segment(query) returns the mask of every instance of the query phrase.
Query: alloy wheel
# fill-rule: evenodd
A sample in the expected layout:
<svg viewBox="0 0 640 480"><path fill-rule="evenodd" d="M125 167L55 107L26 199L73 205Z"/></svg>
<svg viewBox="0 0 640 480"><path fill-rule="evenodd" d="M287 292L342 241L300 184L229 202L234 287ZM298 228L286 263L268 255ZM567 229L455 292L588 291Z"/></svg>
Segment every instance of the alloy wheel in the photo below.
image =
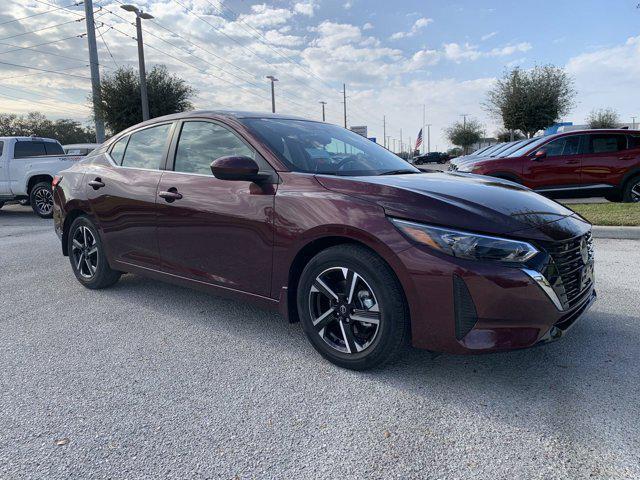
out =
<svg viewBox="0 0 640 480"><path fill-rule="evenodd" d="M53 208L53 197L52 192L45 188L39 188L35 193L34 198L36 207L38 211L41 215L51 215Z"/></svg>
<svg viewBox="0 0 640 480"><path fill-rule="evenodd" d="M309 294L309 307L313 326L317 334L332 348L342 353L351 354L359 353L367 349L377 337L380 329L381 309L375 294L373 290L360 274L351 269L344 267L335 267L325 270L317 276L312 285Z"/></svg>
<svg viewBox="0 0 640 480"><path fill-rule="evenodd" d="M631 191L631 201L635 203L640 202L640 181L638 181L632 186Z"/></svg>
<svg viewBox="0 0 640 480"><path fill-rule="evenodd" d="M89 228L81 224L74 232L72 243L72 254L75 266L77 271L83 278L88 279L92 278L95 274L98 268L98 248L95 236Z"/></svg>

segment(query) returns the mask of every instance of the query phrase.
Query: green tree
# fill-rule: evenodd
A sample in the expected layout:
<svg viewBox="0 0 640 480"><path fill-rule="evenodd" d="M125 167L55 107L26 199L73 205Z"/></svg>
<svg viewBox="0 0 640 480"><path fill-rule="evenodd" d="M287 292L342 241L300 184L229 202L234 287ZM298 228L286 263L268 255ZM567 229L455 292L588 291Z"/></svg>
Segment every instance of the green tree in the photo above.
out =
<svg viewBox="0 0 640 480"><path fill-rule="evenodd" d="M554 124L563 116L569 113L574 105L575 92L572 79L563 69L549 65L544 66L537 66L530 70L523 70L517 67L510 71L506 71L502 78L498 79L495 85L488 95L485 108L495 116L502 119L504 126L507 130L519 130L530 138L538 131Z"/></svg>
<svg viewBox="0 0 640 480"><path fill-rule="evenodd" d="M461 147L465 153L468 153L468 149L482 138L483 126L476 120L471 119L464 122L457 122L445 130L446 135L449 141L454 145Z"/></svg>
<svg viewBox="0 0 640 480"><path fill-rule="evenodd" d="M587 123L590 129L613 128L619 128L621 124L619 114L614 109L606 108L601 108L603 109L592 110L587 118Z"/></svg>
<svg viewBox="0 0 640 480"><path fill-rule="evenodd" d="M101 102L98 107L98 114L104 119L106 127L114 134L142 121L142 113L139 76L132 68L120 68L104 78L101 83ZM147 84L150 118L191 110L193 106L190 100L195 95L195 90L182 79L175 75L169 74L164 65L155 65L147 76Z"/></svg>
<svg viewBox="0 0 640 480"><path fill-rule="evenodd" d="M500 142L510 142L512 137L512 132L506 129L502 129L497 131L495 135L497 140ZM523 134L518 131L513 131L513 140L521 140L525 138Z"/></svg>
<svg viewBox="0 0 640 480"><path fill-rule="evenodd" d="M0 114L0 136L34 136L57 139L61 144L82 143L91 143L95 142L95 132L91 129L87 127L83 127L79 122L69 119L65 119L51 120L41 113L37 112L30 112L26 115L6 114Z"/></svg>

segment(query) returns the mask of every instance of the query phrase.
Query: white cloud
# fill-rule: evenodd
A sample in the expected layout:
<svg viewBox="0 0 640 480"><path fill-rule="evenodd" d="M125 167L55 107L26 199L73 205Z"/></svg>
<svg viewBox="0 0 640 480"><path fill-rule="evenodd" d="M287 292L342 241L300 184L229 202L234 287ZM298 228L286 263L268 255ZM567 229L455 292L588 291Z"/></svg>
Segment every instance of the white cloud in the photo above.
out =
<svg viewBox="0 0 640 480"><path fill-rule="evenodd" d="M500 57L509 56L515 53L519 53L528 51L533 47L529 42L524 42L513 45L508 45L492 49L488 51L481 51L477 45L467 43L461 44L454 43L443 44L444 54L446 58L457 63L466 60L474 61L482 57Z"/></svg>
<svg viewBox="0 0 640 480"><path fill-rule="evenodd" d="M500 57L503 56L508 56L513 54L517 52L526 52L532 49L532 45L527 42L524 42L513 45L507 45L503 47L499 48L495 48L488 52L487 55Z"/></svg>
<svg viewBox="0 0 640 480"><path fill-rule="evenodd" d="M313 16L317 7L316 3L312 1L310 2L299 2L294 5L294 12L311 17Z"/></svg>
<svg viewBox="0 0 640 480"><path fill-rule="evenodd" d="M344 3L343 6L344 9L351 9L353 7L353 3L352 1L348 1Z"/></svg>
<svg viewBox="0 0 640 480"><path fill-rule="evenodd" d="M283 8L273 8L265 4L259 4L251 6L251 13L247 15L241 15L240 17L242 21L255 27L264 27L280 25L287 22L293 15L293 11Z"/></svg>
<svg viewBox="0 0 640 480"><path fill-rule="evenodd" d="M481 39L483 41L490 40L488 39L492 38L498 34L498 32L496 31L494 31L482 36Z"/></svg>
<svg viewBox="0 0 640 480"><path fill-rule="evenodd" d="M411 37L419 33L420 31L431 23L433 23L433 19L424 17L421 17L416 20L411 28L408 32L397 32L391 35L390 39L395 40L403 38Z"/></svg>
<svg viewBox="0 0 640 480"><path fill-rule="evenodd" d="M363 31L372 29L374 28L372 23L368 22L364 24L362 28Z"/></svg>

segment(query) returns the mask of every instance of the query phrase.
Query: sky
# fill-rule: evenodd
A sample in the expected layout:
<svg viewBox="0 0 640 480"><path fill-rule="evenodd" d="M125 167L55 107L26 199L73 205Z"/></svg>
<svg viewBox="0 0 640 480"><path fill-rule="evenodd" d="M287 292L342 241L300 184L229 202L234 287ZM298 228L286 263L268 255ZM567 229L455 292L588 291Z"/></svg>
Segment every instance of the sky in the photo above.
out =
<svg viewBox="0 0 640 480"><path fill-rule="evenodd" d="M576 108L562 120L581 124L592 109L607 107L617 110L623 121L640 120L640 11L637 0L541 0L531 3L498 1L278 0L264 3L245 0L138 0L135 4L156 18L142 21L147 70L160 63L192 85L198 93L192 101L197 109L271 110L270 87L266 75L276 75L276 111L321 120L321 101L326 101L327 122L343 124L342 85L346 84L348 125L368 125L368 135L383 141L383 117L391 147L401 139L414 143L426 109L431 151L449 148L443 129L467 115L482 122L488 137L501 128L500 120L490 116L483 107L489 88L508 68L552 64L565 68L575 82ZM0 0L0 113L23 113L36 110L54 118L71 118L90 123L88 50L86 38L76 37L85 32L84 7L71 0ZM118 66L137 66L134 15L121 9L121 0L94 0L101 76L109 75Z"/></svg>

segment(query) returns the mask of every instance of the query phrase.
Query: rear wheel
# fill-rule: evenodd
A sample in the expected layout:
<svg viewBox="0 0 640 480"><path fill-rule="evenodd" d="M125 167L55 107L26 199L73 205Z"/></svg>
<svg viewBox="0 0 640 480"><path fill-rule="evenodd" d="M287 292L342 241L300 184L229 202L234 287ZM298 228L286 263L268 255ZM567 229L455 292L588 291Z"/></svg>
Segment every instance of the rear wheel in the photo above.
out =
<svg viewBox="0 0 640 480"><path fill-rule="evenodd" d="M352 245L342 245L327 249L315 256L304 269L298 286L297 305L305 334L316 350L324 357L338 366L351 369L360 370L376 367L391 359L408 337L409 317L402 290L393 272L385 262L374 253L363 247Z"/></svg>
<svg viewBox="0 0 640 480"><path fill-rule="evenodd" d="M623 197L624 202L632 203L636 203L640 202L640 176L637 176L628 181L624 188Z"/></svg>
<svg viewBox="0 0 640 480"><path fill-rule="evenodd" d="M51 184L47 182L38 182L32 189L30 193L30 203L35 214L43 218L52 218L53 212L53 197Z"/></svg>
<svg viewBox="0 0 640 480"><path fill-rule="evenodd" d="M104 251L104 247L95 226L87 217L81 216L74 220L70 228L68 238L68 253L73 272L80 283L89 289L99 289L108 287L117 282L122 273L110 268Z"/></svg>

